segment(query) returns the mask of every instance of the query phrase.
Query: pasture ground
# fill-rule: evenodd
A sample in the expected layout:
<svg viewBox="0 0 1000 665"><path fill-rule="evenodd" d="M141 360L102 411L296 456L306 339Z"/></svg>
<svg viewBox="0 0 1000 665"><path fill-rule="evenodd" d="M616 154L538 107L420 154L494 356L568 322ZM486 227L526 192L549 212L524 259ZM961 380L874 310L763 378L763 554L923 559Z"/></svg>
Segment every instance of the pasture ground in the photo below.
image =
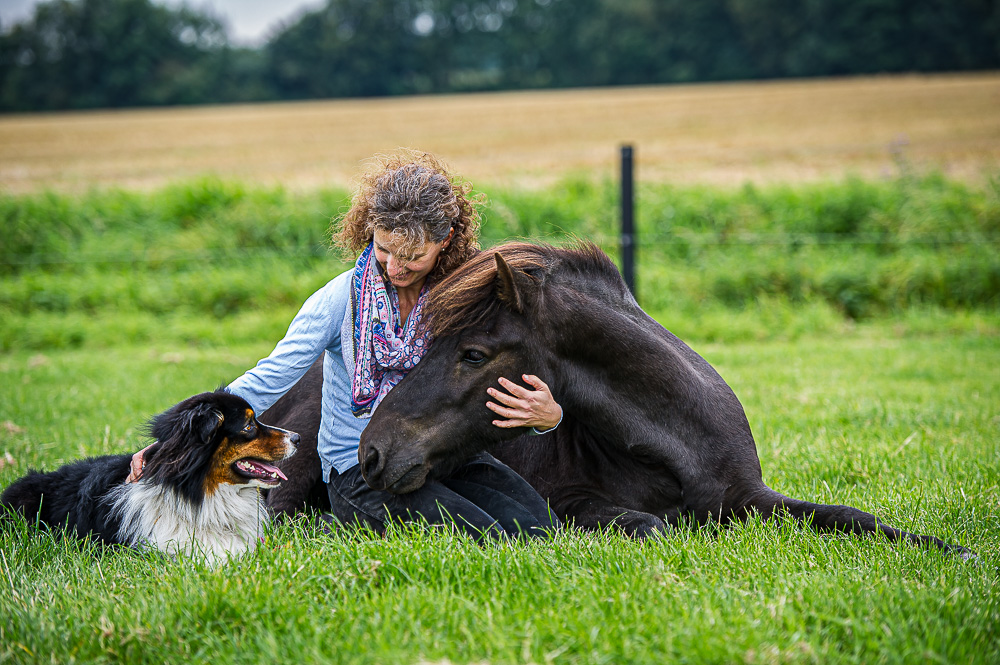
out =
<svg viewBox="0 0 1000 665"><path fill-rule="evenodd" d="M856 505L900 527L966 545L980 553L978 564L876 539L823 535L786 523L681 529L664 539L638 543L612 535L559 534L554 541L481 547L461 537L412 529L380 538L346 531L330 537L298 524L271 530L259 552L215 571L186 560L169 560L133 551L101 551L7 525L0 535L0 662L195 662L480 663L737 662L760 663L995 663L1000 656L1000 444L997 440L1000 351L994 336L936 334L897 340L886 327L870 323L838 339L694 345L734 387L744 403L757 439L766 482L791 496ZM221 350L150 346L6 354L0 357L0 448L5 456L1 486L33 466L49 467L86 455L139 448L141 419L194 392L236 375L270 349L265 343Z"/></svg>
<svg viewBox="0 0 1000 665"><path fill-rule="evenodd" d="M517 188L547 186L572 173L617 177L617 144L634 142L640 179L662 183L732 185L841 179L846 172L875 178L896 171L894 162L902 153L918 167L938 169L952 177L970 179L997 167L1000 146L1000 73L906 76L524 92L202 107L0 116L0 189L17 193L47 188L72 192L111 185L150 189L175 181L208 174L294 188L347 186L367 157L404 146L435 152L476 185Z"/></svg>

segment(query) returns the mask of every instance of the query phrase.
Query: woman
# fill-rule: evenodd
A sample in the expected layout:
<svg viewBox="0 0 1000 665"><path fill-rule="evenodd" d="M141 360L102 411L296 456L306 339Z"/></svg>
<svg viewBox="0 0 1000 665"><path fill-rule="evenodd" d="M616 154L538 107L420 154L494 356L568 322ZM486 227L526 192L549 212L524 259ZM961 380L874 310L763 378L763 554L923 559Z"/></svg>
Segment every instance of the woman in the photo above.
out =
<svg viewBox="0 0 1000 665"><path fill-rule="evenodd" d="M245 399L261 414L296 383L320 354L325 351L322 416L317 444L334 516L342 522L366 525L381 533L390 520L425 520L431 524L452 524L476 538L523 534L540 535L555 523L544 500L513 471L487 454L479 455L443 480L429 482L413 493L398 495L368 488L360 472L357 452L362 431L383 397L419 361L431 342L420 318L430 285L478 252L479 198L471 196L471 184L452 178L438 161L427 154L409 154L379 159L364 177L333 239L346 251L360 254L354 267L332 280L307 300L272 353L227 387ZM563 414L545 383L533 375L524 375L530 390L501 377L500 384L507 392L490 387L487 406L503 418L493 421L496 427L532 427L538 432L556 428ZM133 459L132 481L141 475L142 450Z"/></svg>

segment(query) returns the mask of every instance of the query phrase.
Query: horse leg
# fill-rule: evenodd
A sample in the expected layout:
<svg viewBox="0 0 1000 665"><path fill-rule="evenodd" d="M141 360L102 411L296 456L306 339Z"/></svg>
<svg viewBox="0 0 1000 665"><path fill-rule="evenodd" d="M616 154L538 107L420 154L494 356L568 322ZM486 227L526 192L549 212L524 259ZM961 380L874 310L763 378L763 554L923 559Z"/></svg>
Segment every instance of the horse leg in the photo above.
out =
<svg viewBox="0 0 1000 665"><path fill-rule="evenodd" d="M666 532L670 528L665 520L652 514L615 505L596 497L588 496L575 499L554 507L565 523L586 530L602 530L610 527L618 530L628 536L640 539ZM670 525L676 527L676 520Z"/></svg>
<svg viewBox="0 0 1000 665"><path fill-rule="evenodd" d="M744 514L749 510L756 510L766 519L787 514L819 531L833 531L856 534L875 533L881 534L893 541L905 540L924 547L936 547L945 552L957 554L966 560L975 556L971 551L963 547L947 543L940 539L929 535L918 535L894 528L884 523L874 515L849 506L841 505L818 504L790 498L765 487L742 509Z"/></svg>

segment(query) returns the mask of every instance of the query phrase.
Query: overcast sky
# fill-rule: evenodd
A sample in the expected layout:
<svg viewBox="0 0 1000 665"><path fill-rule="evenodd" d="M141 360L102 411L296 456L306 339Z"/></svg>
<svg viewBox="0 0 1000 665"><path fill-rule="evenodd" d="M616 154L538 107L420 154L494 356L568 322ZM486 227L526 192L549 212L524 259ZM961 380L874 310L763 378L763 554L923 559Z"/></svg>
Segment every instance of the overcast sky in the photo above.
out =
<svg viewBox="0 0 1000 665"><path fill-rule="evenodd" d="M324 5L324 0L185 0L154 0L155 2L174 6L185 4L198 9L207 8L227 22L230 36L237 43L251 45L257 45L264 42L272 29L283 20L294 18L304 11ZM33 13L33 7L40 0L0 0L0 27L5 29L12 24L30 18Z"/></svg>

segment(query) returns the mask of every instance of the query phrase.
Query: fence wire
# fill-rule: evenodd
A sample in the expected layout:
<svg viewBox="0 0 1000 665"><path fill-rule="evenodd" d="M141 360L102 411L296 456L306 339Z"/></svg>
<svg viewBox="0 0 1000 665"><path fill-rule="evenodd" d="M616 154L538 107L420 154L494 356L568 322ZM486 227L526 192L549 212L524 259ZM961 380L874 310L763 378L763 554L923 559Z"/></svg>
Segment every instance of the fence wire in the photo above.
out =
<svg viewBox="0 0 1000 665"><path fill-rule="evenodd" d="M732 247L775 246L801 247L812 246L878 246L898 248L909 246L922 246L1000 245L1000 234L964 233L960 232L912 235L901 238L875 234L756 233L682 232L649 235L636 234L634 242L641 249L675 246ZM225 248L178 252L147 250L137 252L75 253L69 255L61 253L26 254L7 256L0 260L0 265L12 267L55 265L158 264L209 261L213 262L300 258L338 258L336 250L316 246L306 247L298 246L285 248L259 247ZM612 234L584 237L607 249L619 247L620 237ZM549 237L543 240L557 242L565 238Z"/></svg>

